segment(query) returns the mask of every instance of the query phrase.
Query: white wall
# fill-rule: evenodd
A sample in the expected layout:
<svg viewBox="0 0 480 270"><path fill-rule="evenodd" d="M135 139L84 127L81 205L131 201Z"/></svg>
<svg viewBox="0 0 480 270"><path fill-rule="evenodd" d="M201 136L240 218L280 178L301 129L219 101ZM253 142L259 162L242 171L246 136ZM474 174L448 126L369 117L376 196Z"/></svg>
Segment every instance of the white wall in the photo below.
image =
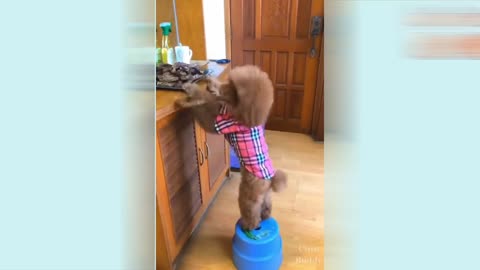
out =
<svg viewBox="0 0 480 270"><path fill-rule="evenodd" d="M224 0L204 0L203 3L204 21L205 27L206 47L206 51L207 59L221 59L226 58L225 30L224 7Z"/></svg>

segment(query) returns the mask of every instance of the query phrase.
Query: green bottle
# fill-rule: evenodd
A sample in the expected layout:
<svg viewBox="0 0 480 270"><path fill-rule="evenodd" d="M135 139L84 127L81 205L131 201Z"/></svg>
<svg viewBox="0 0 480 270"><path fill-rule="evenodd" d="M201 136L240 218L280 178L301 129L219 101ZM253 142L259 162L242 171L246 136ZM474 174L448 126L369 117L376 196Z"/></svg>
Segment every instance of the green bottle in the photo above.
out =
<svg viewBox="0 0 480 270"><path fill-rule="evenodd" d="M171 32L171 23L169 22L164 22L160 24L160 28L162 29L162 38L161 57L162 63L174 64L174 53L173 48L170 47L169 42L169 35Z"/></svg>
<svg viewBox="0 0 480 270"><path fill-rule="evenodd" d="M161 65L162 63L162 58L161 51L162 51L160 47L158 45L157 35L156 34L155 45L155 61L157 66ZM157 30L156 31L157 33Z"/></svg>

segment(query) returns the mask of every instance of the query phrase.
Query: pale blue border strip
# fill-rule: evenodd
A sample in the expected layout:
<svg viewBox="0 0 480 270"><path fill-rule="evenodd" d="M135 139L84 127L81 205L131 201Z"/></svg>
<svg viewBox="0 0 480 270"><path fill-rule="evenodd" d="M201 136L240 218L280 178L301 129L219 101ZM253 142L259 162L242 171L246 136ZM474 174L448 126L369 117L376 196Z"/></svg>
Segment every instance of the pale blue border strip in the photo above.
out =
<svg viewBox="0 0 480 270"><path fill-rule="evenodd" d="M325 269L393 270L398 269L479 269L478 251L480 220L478 216L480 172L479 168L480 136L479 116L480 112L480 60L465 59L449 60L444 59L424 60L407 57L405 49L409 34L415 30L401 24L404 12L426 7L463 6L479 8L480 1L326 1L325 64L325 113L326 117L325 154ZM452 28L436 29L436 32L453 32ZM456 29L463 32L470 29Z"/></svg>
<svg viewBox="0 0 480 270"><path fill-rule="evenodd" d="M96 1L88 0L75 2L46 0L42 1L10 1L0 3L0 30L2 37L0 50L0 269L43 269L47 270L90 269L154 269L154 150L154 82L151 76L151 88L145 81L149 74L154 75L154 31L128 33L128 23L136 20L154 26L154 1ZM143 83L131 84L127 75L139 64L146 68L136 70ZM133 60L126 55L133 50L143 55Z"/></svg>

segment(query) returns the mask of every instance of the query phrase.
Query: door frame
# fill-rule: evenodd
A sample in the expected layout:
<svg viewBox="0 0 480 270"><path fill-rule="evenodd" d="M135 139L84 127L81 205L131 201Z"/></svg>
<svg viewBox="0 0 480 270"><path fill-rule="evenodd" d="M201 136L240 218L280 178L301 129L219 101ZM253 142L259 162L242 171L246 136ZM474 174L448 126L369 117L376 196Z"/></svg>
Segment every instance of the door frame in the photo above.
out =
<svg viewBox="0 0 480 270"><path fill-rule="evenodd" d="M232 38L231 33L231 9L230 0L224 0L224 10L225 30L225 37L226 53L226 57L227 59L231 59L231 42Z"/></svg>
<svg viewBox="0 0 480 270"><path fill-rule="evenodd" d="M315 95L314 108L312 120L312 130L311 135L314 140L319 141L324 141L324 34L322 31L322 40L320 48L320 55L318 68L317 75L317 83L315 91Z"/></svg>

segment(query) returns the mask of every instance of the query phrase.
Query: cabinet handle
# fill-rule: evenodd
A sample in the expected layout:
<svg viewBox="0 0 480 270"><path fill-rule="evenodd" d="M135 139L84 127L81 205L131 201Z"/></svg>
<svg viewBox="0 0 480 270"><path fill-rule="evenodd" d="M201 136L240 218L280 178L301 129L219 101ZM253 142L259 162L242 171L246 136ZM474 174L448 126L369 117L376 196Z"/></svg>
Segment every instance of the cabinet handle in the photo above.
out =
<svg viewBox="0 0 480 270"><path fill-rule="evenodd" d="M209 147L207 142L205 142L206 152L206 159L208 159L209 155Z"/></svg>
<svg viewBox="0 0 480 270"><path fill-rule="evenodd" d="M204 156L203 152L201 148L198 148L200 152L201 157L200 166L202 166L204 162Z"/></svg>

